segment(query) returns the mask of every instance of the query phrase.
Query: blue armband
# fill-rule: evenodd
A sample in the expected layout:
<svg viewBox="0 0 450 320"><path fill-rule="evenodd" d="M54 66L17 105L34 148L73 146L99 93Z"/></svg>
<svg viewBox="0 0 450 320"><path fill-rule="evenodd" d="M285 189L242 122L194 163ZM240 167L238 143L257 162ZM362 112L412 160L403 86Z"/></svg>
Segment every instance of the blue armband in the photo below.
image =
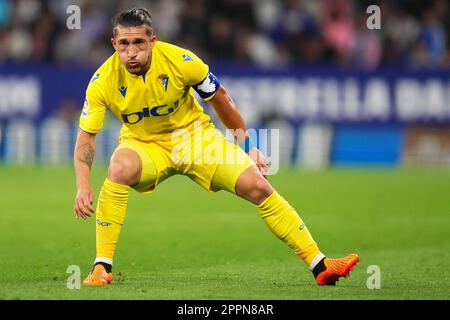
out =
<svg viewBox="0 0 450 320"><path fill-rule="evenodd" d="M203 100L207 101L212 98L219 89L220 87L220 82L218 78L211 72L209 72L205 79L204 79L199 83L193 86L194 89L199 95Z"/></svg>
<svg viewBox="0 0 450 320"><path fill-rule="evenodd" d="M250 136L243 141L244 142L239 143L239 146L247 153L255 147L255 148L257 147L256 145Z"/></svg>

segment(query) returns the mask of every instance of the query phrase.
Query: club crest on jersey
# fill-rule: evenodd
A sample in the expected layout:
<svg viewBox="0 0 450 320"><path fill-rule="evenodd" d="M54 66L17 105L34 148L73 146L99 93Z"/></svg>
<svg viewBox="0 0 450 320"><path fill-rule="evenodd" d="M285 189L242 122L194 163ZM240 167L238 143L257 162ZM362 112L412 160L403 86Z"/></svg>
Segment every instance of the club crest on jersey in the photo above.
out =
<svg viewBox="0 0 450 320"><path fill-rule="evenodd" d="M164 91L168 91L167 90L169 79L169 77L165 74L161 74L157 77L161 85L163 86L164 90Z"/></svg>

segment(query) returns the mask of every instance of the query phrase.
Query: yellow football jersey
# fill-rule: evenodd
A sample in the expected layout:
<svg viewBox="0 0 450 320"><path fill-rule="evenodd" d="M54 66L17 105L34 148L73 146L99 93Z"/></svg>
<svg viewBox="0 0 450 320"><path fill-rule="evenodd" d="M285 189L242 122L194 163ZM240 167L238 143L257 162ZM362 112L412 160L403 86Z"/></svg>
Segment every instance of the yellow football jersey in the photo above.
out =
<svg viewBox="0 0 450 320"><path fill-rule="evenodd" d="M209 67L192 52L168 43L157 41L152 50L152 58L151 65L146 74L139 76L130 74L120 62L118 54L114 53L93 75L86 91L86 98L80 119L80 129L90 133L98 133L103 125L106 110L109 108L123 124L121 131L121 137L128 137L143 141L152 141L166 139L168 134L179 128L185 128L196 121L203 123L211 122L209 116L205 114L203 109L194 97L193 88L197 91L201 98L208 100L212 98L219 88L220 84L217 78L209 71Z"/></svg>

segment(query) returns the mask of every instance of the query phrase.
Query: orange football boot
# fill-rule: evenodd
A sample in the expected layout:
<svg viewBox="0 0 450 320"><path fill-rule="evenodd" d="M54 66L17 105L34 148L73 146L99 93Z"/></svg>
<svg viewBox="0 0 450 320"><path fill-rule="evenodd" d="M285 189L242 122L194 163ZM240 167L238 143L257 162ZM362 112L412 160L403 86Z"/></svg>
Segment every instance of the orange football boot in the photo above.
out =
<svg viewBox="0 0 450 320"><path fill-rule="evenodd" d="M83 285L92 286L98 286L107 285L111 283L112 279L112 273L107 273L103 265L99 264L97 264L92 271L83 282Z"/></svg>
<svg viewBox="0 0 450 320"><path fill-rule="evenodd" d="M340 277L348 277L351 270L352 271L359 261L359 256L353 253L343 258L333 259L329 258L325 258L324 262L326 269L317 275L316 280L317 284L322 285L334 285L338 281Z"/></svg>

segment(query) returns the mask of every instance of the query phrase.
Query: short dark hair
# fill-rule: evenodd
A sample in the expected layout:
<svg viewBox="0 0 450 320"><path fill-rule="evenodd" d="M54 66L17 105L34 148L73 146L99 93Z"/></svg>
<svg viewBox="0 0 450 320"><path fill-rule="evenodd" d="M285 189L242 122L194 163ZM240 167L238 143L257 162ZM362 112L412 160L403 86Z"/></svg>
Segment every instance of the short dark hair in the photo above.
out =
<svg viewBox="0 0 450 320"><path fill-rule="evenodd" d="M114 17L113 22L113 36L117 35L116 34L116 30L117 26L130 27L136 27L144 25L147 26L149 35L153 35L152 21L152 17L150 11L144 8L134 8L129 10L119 13Z"/></svg>

